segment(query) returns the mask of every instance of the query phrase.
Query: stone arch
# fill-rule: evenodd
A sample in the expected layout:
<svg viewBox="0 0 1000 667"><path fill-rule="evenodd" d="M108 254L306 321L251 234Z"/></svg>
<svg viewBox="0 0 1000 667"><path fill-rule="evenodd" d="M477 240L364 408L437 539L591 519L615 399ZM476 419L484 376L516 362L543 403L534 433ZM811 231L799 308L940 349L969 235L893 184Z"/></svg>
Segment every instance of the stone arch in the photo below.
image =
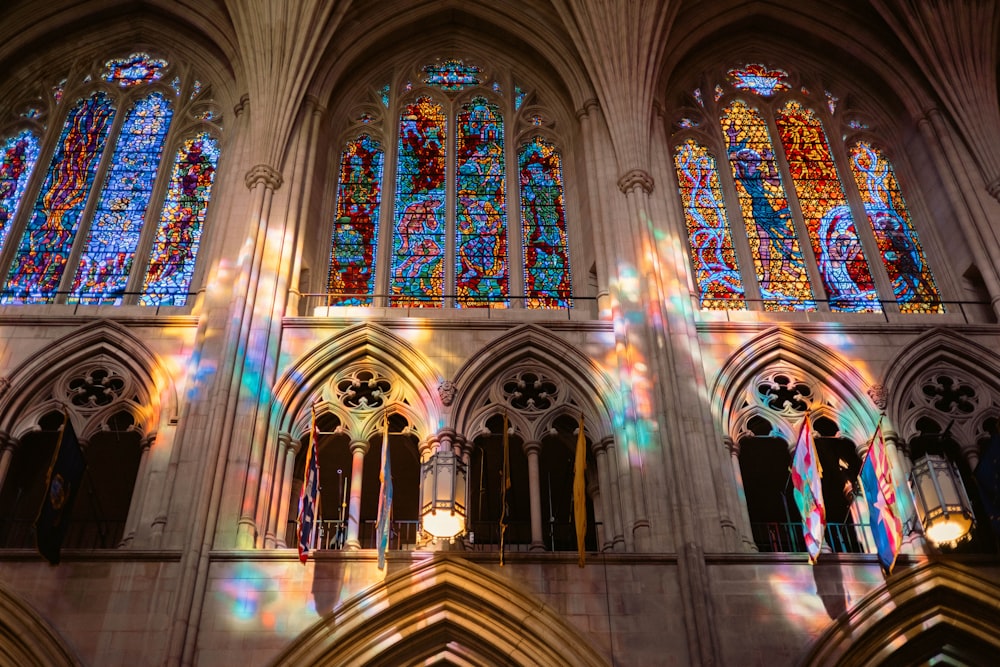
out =
<svg viewBox="0 0 1000 667"><path fill-rule="evenodd" d="M372 323L362 323L346 329L315 347L284 372L275 385L272 402L272 423L279 432L291 433L294 437L301 436L298 430L305 422L301 416L309 413L309 403L312 397L318 396L324 383L338 370L366 360L391 369L412 389L409 416L419 420L419 433L430 434L442 421L443 415L435 384L442 379L416 348L386 329Z"/></svg>
<svg viewBox="0 0 1000 667"><path fill-rule="evenodd" d="M750 340L733 353L717 374L709 395L716 397L711 406L714 418L724 434L737 441L740 434L737 418L744 411L743 398L745 391L756 376L771 367L782 367L799 370L823 385L828 391L828 397L836 401L836 416L843 434L857 443L866 442L876 428L878 416L866 391L871 385L850 362L806 336L790 329L776 327ZM815 415L830 416L834 413L829 406L816 406ZM779 429L782 437L791 437L794 431L787 427Z"/></svg>
<svg viewBox="0 0 1000 667"><path fill-rule="evenodd" d="M588 667L608 664L582 635L536 598L518 589L512 582L462 558L439 554L389 578L339 607L297 638L273 663L275 667L298 665L360 665L373 666L423 665L428 658L439 655L460 656L459 664L480 666L501 664L531 666L538 665Z"/></svg>
<svg viewBox="0 0 1000 667"><path fill-rule="evenodd" d="M172 379L160 359L141 340L122 325L110 320L97 320L47 344L45 351L32 356L15 368L6 379L6 390L0 394L0 431L16 436L33 427L39 417L47 412L62 410L63 404L59 398L47 398L43 391L77 367L103 360L127 373L133 383L134 398L120 402L119 409L126 409L136 420L136 427L144 437L155 434L164 412L169 416L176 415L178 400ZM98 426L89 428L69 405L77 432L85 438ZM101 414L94 414L89 421L95 423L101 422Z"/></svg>
<svg viewBox="0 0 1000 667"><path fill-rule="evenodd" d="M887 398L886 412L892 419L901 437L906 441L917 434L916 422L922 417L943 415L928 406L911 406L912 396L921 377L935 370L948 371L962 375L988 396L967 419L957 419L952 427L956 437L969 444L986 435L979 430L985 412L996 411L1000 393L1000 387L996 380L1000 375L1000 358L995 352L952 330L936 328L923 334L902 349L889 365L884 382Z"/></svg>
<svg viewBox="0 0 1000 667"><path fill-rule="evenodd" d="M83 664L63 639L43 618L0 583L0 662L27 667L74 667Z"/></svg>
<svg viewBox="0 0 1000 667"><path fill-rule="evenodd" d="M920 664L942 655L962 657L962 664L991 664L1000 653L1000 613L996 605L1000 590L1000 583L985 577L982 573L950 561L931 561L897 575L870 593L826 630L813 646L801 664L807 667L848 663L859 667L892 664Z"/></svg>
<svg viewBox="0 0 1000 667"><path fill-rule="evenodd" d="M537 325L528 324L513 329L478 353L458 371L453 382L457 390L451 419L454 430L472 437L480 430L485 418L496 411L496 406L484 406L482 403L502 371L521 365L544 369L568 383L572 395L588 418L586 427L596 441L612 434L612 416L617 408L617 392L604 372L589 358L571 345L554 337L552 333Z"/></svg>

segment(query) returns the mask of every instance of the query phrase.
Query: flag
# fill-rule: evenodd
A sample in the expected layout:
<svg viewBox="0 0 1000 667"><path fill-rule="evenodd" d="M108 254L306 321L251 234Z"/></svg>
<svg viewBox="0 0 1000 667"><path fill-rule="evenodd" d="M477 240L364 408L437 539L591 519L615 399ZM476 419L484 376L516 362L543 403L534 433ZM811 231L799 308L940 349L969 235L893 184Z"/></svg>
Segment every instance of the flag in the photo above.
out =
<svg viewBox="0 0 1000 667"><path fill-rule="evenodd" d="M815 563L821 549L825 524L825 511L821 486L822 471L811 434L808 414L806 414L797 440L790 472L794 490L793 494L796 505L803 520L804 537L811 564Z"/></svg>
<svg viewBox="0 0 1000 667"><path fill-rule="evenodd" d="M575 456L573 492L574 500L574 517L579 558L577 564L582 568L585 564L585 541L587 525L586 506L585 474L586 466L586 442L584 430L584 419L581 412L579 422L577 443Z"/></svg>
<svg viewBox="0 0 1000 667"><path fill-rule="evenodd" d="M1000 423L991 434L990 440L984 449L974 474L977 482L984 509L988 516L995 536L1000 540Z"/></svg>
<svg viewBox="0 0 1000 667"><path fill-rule="evenodd" d="M58 440L46 481L46 491L35 522L36 536L36 545L39 553L54 566L60 562L60 549L68 529L73 504L80 486L86 467L86 463L71 421L65 413L64 420L59 432Z"/></svg>
<svg viewBox="0 0 1000 667"><path fill-rule="evenodd" d="M861 481L870 509L870 520L879 560L885 572L890 574L900 550L903 537L903 528L901 512L897 501L896 486L892 477L891 464L888 458L885 444L879 426L873 437L864 463L861 469Z"/></svg>
<svg viewBox="0 0 1000 667"><path fill-rule="evenodd" d="M389 436L387 416L387 411L384 415L384 423L380 473L380 488L376 531L378 566L380 570L385 568L385 556L389 541L393 493L389 449Z"/></svg>
<svg viewBox="0 0 1000 667"><path fill-rule="evenodd" d="M318 508L320 492L320 475L318 455L318 445L316 435L315 405L313 406L308 448L306 454L305 468L302 488L299 501L298 532L298 548L300 561L305 564L308 558L309 553L314 547L318 523Z"/></svg>
<svg viewBox="0 0 1000 667"><path fill-rule="evenodd" d="M506 411L503 416L503 450L501 492L501 513L499 526L500 566L504 566L504 539L507 526L508 512L507 493L511 487L511 483L509 465L509 454L508 419Z"/></svg>

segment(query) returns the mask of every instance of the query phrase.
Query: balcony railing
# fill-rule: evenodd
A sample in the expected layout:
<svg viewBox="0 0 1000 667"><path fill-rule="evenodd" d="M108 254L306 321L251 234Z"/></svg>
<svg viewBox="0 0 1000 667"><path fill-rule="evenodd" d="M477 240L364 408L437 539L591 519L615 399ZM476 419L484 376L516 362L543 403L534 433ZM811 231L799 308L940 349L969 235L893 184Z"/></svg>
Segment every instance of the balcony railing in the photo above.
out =
<svg viewBox="0 0 1000 667"><path fill-rule="evenodd" d="M751 523L752 536L759 552L766 553L786 552L791 553L806 553L803 523L771 523ZM838 553L874 553L874 544L870 545L867 535L870 524L827 523L825 528L823 548Z"/></svg>

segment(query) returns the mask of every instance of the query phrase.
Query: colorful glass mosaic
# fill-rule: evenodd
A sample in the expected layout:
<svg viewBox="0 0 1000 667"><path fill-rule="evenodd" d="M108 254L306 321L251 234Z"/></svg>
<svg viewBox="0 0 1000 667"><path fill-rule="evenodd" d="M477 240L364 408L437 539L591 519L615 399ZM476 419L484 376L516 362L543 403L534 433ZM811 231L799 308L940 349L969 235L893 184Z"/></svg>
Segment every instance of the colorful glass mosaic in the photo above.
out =
<svg viewBox="0 0 1000 667"><path fill-rule="evenodd" d="M176 154L156 236L152 247L140 302L144 305L184 305L187 299L219 156L218 140L203 132L184 142Z"/></svg>
<svg viewBox="0 0 1000 667"><path fill-rule="evenodd" d="M791 100L776 114L776 122L796 193L831 310L857 312L878 312L882 310L877 293L847 199L832 156L824 129L813 111Z"/></svg>
<svg viewBox="0 0 1000 667"><path fill-rule="evenodd" d="M328 280L329 305L370 305L374 291L375 265L383 175L384 153L379 144L366 134L348 144L342 155L338 187L337 214L332 233L331 259Z"/></svg>
<svg viewBox="0 0 1000 667"><path fill-rule="evenodd" d="M867 142L859 142L850 149L852 173L860 193L900 310L905 313L940 313L945 311L937 287L912 224L891 164L880 150Z"/></svg>
<svg viewBox="0 0 1000 667"><path fill-rule="evenodd" d="M675 148L675 166L687 224L690 251L700 295L700 304L703 309L745 310L744 290L731 235L715 159L708 151L693 140L689 140Z"/></svg>
<svg viewBox="0 0 1000 667"><path fill-rule="evenodd" d="M738 89L751 91L764 97L770 97L779 92L791 89L787 82L788 73L779 69L770 70L759 64L748 64L743 67L731 69L727 72L730 82Z"/></svg>
<svg viewBox="0 0 1000 667"><path fill-rule="evenodd" d="M519 110L523 104L527 94L519 86L515 86L514 91L514 106L515 110Z"/></svg>
<svg viewBox="0 0 1000 667"><path fill-rule="evenodd" d="M429 65L422 68L425 75L424 83L448 91L459 91L468 86L474 86L480 83L478 76L481 71L477 66L467 65L460 60L454 59L449 59L438 65Z"/></svg>
<svg viewBox="0 0 1000 667"><path fill-rule="evenodd" d="M400 118L393 246L390 284L391 304L395 306L430 307L443 307L444 259L446 244L445 220L447 119L441 106L425 96L405 106Z"/></svg>
<svg viewBox="0 0 1000 667"><path fill-rule="evenodd" d="M39 140L32 132L25 130L5 140L0 147L2 154L0 161L0 247L3 247L24 193L25 188L32 173L39 154Z"/></svg>
<svg viewBox="0 0 1000 667"><path fill-rule="evenodd" d="M81 100L70 111L64 124L42 188L9 271L2 303L48 303L54 299L70 253L83 209L87 200L106 138L114 115L114 107L109 97L101 92Z"/></svg>
<svg viewBox="0 0 1000 667"><path fill-rule="evenodd" d="M134 103L127 114L117 141L111 164L86 240L69 299L69 303L92 304L121 304L138 244L172 114L171 104L159 93L154 93Z"/></svg>
<svg viewBox="0 0 1000 667"><path fill-rule="evenodd" d="M390 84L385 84L380 91L380 98L384 106L388 109L389 103Z"/></svg>
<svg viewBox="0 0 1000 667"><path fill-rule="evenodd" d="M456 307L507 307L508 291L504 133L503 118L497 106L478 96L464 106L458 117L456 205Z"/></svg>
<svg viewBox="0 0 1000 667"><path fill-rule="evenodd" d="M571 308L571 283L564 203L564 192L561 157L552 145L537 137L520 148L518 159L525 272L525 306L531 308Z"/></svg>
<svg viewBox="0 0 1000 667"><path fill-rule="evenodd" d="M815 310L815 304L803 255L797 238L784 187L774 159L772 144L766 125L758 112L741 101L735 101L726 108L720 121L727 138L729 159L737 190L765 309L774 311L795 310Z"/></svg>
<svg viewBox="0 0 1000 667"><path fill-rule="evenodd" d="M163 71L167 66L167 60L153 58L146 53L135 53L125 58L113 59L106 62L103 77L105 81L117 84L122 87L130 87L159 80L163 75Z"/></svg>

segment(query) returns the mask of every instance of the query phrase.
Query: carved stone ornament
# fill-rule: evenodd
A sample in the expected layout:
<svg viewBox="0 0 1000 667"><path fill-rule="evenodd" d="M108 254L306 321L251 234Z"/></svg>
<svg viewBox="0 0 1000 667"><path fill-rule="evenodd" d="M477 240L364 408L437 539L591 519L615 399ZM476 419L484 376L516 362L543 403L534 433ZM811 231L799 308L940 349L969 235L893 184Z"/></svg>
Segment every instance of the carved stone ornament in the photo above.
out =
<svg viewBox="0 0 1000 667"><path fill-rule="evenodd" d="M874 384L868 388L867 393L876 407L880 410L885 410L887 403L887 393L884 385L880 384Z"/></svg>
<svg viewBox="0 0 1000 667"><path fill-rule="evenodd" d="M449 380L443 380L438 387L438 391L441 402L446 407L452 405L456 391L455 385Z"/></svg>

